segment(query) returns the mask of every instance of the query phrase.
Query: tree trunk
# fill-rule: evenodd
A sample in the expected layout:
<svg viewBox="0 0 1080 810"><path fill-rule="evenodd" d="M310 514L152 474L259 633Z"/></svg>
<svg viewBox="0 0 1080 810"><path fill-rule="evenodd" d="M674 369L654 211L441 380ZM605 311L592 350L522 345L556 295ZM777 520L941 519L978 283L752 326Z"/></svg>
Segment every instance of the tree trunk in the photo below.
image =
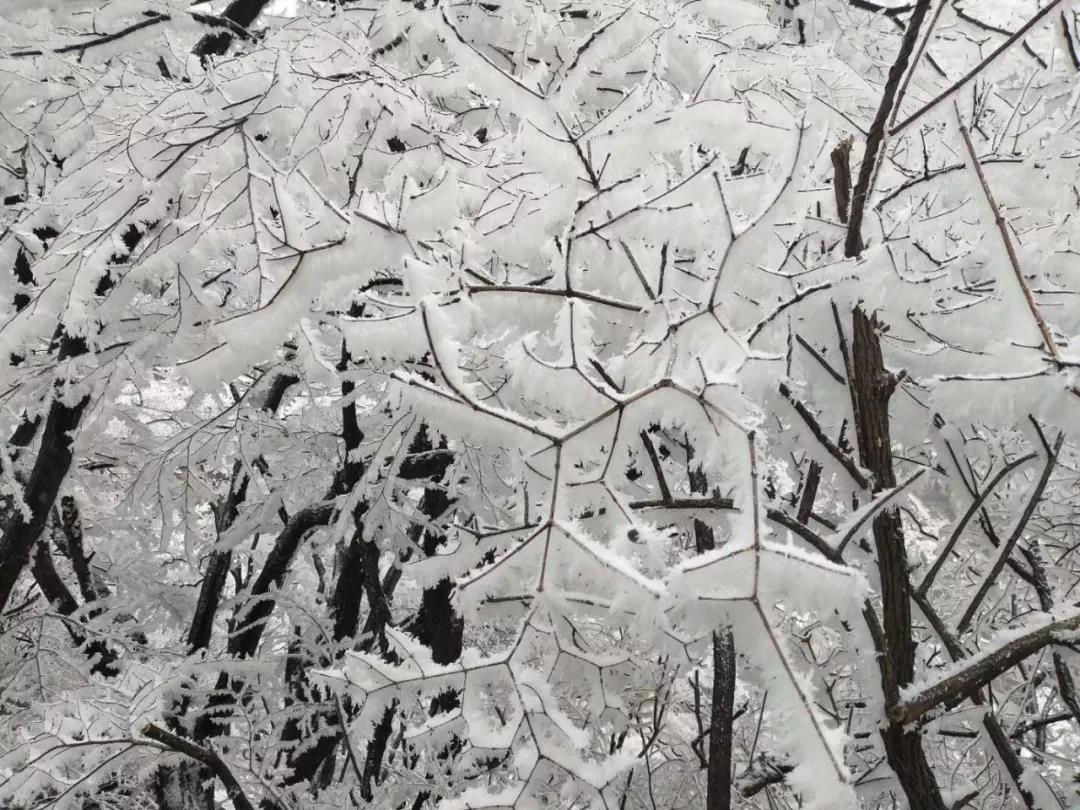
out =
<svg viewBox="0 0 1080 810"><path fill-rule="evenodd" d="M72 460L72 433L77 427L90 398L84 397L71 407L56 398L49 407L36 459L23 491L23 499L29 515L17 506L13 508L0 537L0 612L6 607L17 580L29 562L32 551L45 526Z"/></svg>
<svg viewBox="0 0 1080 810"><path fill-rule="evenodd" d="M898 379L885 368L880 344L880 323L857 307L853 311L852 373L849 382L861 464L872 473L874 493L896 486L889 419L889 402ZM881 588L883 647L878 660L886 704L893 705L899 700L900 690L912 682L914 675L915 649L911 617L911 588L902 519L896 507L886 507L874 518L872 530ZM892 722L882 733L888 762L894 771L912 810L946 810L945 805L923 748L919 731L907 731L902 724Z"/></svg>
<svg viewBox="0 0 1080 810"><path fill-rule="evenodd" d="M214 777L206 766L194 761L185 761L178 766L158 769L155 779L155 794L160 810L213 810L213 787L202 787ZM209 647L232 556L229 549L216 549L210 552L187 637L188 653L193 655ZM240 508L246 499L249 478L238 459L233 466L228 495L214 509L216 535L220 540L231 527L239 515ZM261 405L262 410L270 414L276 413L288 389L300 380L294 373L277 373L269 383ZM179 719L187 712L187 699L175 705L166 719L171 731L179 731ZM211 735L215 728L203 714L195 722L195 740L200 741ZM220 677L217 686L219 690L224 686Z"/></svg>
<svg viewBox="0 0 1080 810"><path fill-rule="evenodd" d="M197 762L186 760L175 766L159 768L154 778L154 793L158 806L162 810L213 810L213 788L205 784L205 780L212 778L209 770Z"/></svg>
<svg viewBox="0 0 1080 810"><path fill-rule="evenodd" d="M420 606L416 614L403 628L432 650L432 659L439 664L449 664L461 657L464 623L452 605L454 586L452 580L444 579L423 590ZM443 481L455 456L447 448L444 438L437 447L431 440L428 425L422 425L416 434L399 472L400 477L407 479L426 479L427 483L418 505L419 511L430 523L434 523L452 507L454 502L448 495ZM383 760L386 754L395 706L387 709L368 746L364 772L364 790L370 790L372 781L378 783L381 779ZM446 540L444 533L414 524L409 531L413 543L419 545L426 556L433 556ZM428 708L432 716L461 706L457 692L447 691L436 696ZM438 757L449 763L460 748L461 743L455 736ZM411 807L417 810L427 802L431 794L429 790L420 790Z"/></svg>
<svg viewBox="0 0 1080 810"><path fill-rule="evenodd" d="M733 739L732 731L736 665L734 639L731 628L725 628L713 635L713 676L708 759L706 810L731 810L732 743Z"/></svg>
<svg viewBox="0 0 1080 810"><path fill-rule="evenodd" d="M734 715L734 694L736 682L736 663L734 637L731 627L723 627L712 635L713 665L708 756L706 810L731 810L733 729ZM687 442L688 479L691 492L698 495L708 494L708 480L703 468L692 464L694 454L692 446ZM715 532L709 524L696 518L693 523L696 550L701 554L716 548Z"/></svg>
<svg viewBox="0 0 1080 810"><path fill-rule="evenodd" d="M354 512L355 530L345 553L331 599L335 642L355 637L360 627L360 609L363 598L367 597L368 609L359 645L365 651L377 650L388 655L385 630L390 621L389 596L379 577L379 547L363 537L363 518L368 507L362 501ZM435 662L448 663L457 660L461 652L463 622L451 605L453 586L449 579L423 590L420 609L405 627L431 648ZM431 522L443 515L452 503L441 483L455 456L442 443L438 448L433 445L426 426L420 426L398 474L406 480L426 479L428 483L419 504L419 511ZM381 781L384 760L388 749L397 704L386 709L367 745L360 790L365 800L370 800L375 785ZM340 731L320 737L317 742L293 758L287 784L311 782L332 756L340 739ZM343 421L347 455L341 478L342 492L347 492L359 483L364 467L349 462L349 454L362 440L362 434L355 426L355 408L351 404L343 407ZM445 539L442 533L423 530L418 523L409 530L413 542L419 544L427 554L434 554ZM440 695L431 705L432 714L445 710L446 696ZM324 714L319 721L327 727L340 725L336 715ZM344 382L342 388L345 397L352 392L351 384ZM339 370L345 370L348 357L344 350Z"/></svg>

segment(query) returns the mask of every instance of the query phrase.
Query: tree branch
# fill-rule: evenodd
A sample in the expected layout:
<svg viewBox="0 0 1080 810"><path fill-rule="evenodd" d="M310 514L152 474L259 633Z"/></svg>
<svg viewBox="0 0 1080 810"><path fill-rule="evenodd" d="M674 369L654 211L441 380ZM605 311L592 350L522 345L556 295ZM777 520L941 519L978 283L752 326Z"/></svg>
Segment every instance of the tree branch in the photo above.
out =
<svg viewBox="0 0 1080 810"><path fill-rule="evenodd" d="M1061 4L1061 0L1052 0L1049 4L1040 10L1030 19L992 52L955 83L918 109L917 111L890 130L890 135L897 135L935 107L971 81L985 68L1025 35L1048 14Z"/></svg>
<svg viewBox="0 0 1080 810"><path fill-rule="evenodd" d="M832 457L838 461L862 489L868 489L870 485L870 480L849 455L845 453L833 442L826 435L814 415L804 403L795 397L787 384L780 382L779 391L782 396L789 401L815 437Z"/></svg>
<svg viewBox="0 0 1080 810"><path fill-rule="evenodd" d="M1046 622L1019 634L1011 631L1005 631L1006 640L998 644L991 643L987 650L966 660L963 667L931 684L914 691L889 708L888 715L893 722L903 724L915 722L937 706L964 698L1028 657L1065 636L1080 630L1080 610L1073 610L1064 617Z"/></svg>
<svg viewBox="0 0 1080 810"><path fill-rule="evenodd" d="M1047 458L1041 475L1032 491L1031 495L1011 535L999 549L995 561L958 623L957 628L958 633L963 633L968 627L976 611L994 583L1023 533L1031 517L1041 500L1043 493L1057 462L1058 455L1064 442L1064 435L1062 431L1058 436Z"/></svg>
<svg viewBox="0 0 1080 810"><path fill-rule="evenodd" d="M236 810L255 810L255 807L246 795L240 784L226 764L215 751L195 744L175 735L152 723L147 723L142 730L143 736L199 762L208 767L221 782ZM272 808L280 808L277 802L264 798L264 802Z"/></svg>
<svg viewBox="0 0 1080 810"><path fill-rule="evenodd" d="M962 139L986 200L994 215L995 223L1002 239L1010 265L1031 314L1043 339L1047 351L1055 361L1061 359L1059 350L1046 322L1042 316L1033 294L1024 277L1008 228L988 183L972 143L969 132L961 117L959 107L954 103L954 108Z"/></svg>
<svg viewBox="0 0 1080 810"><path fill-rule="evenodd" d="M897 99L897 94L906 71L912 54L915 50L922 25L933 0L916 0L902 39L900 49L890 69L875 118L868 132L858 177L852 196L844 254L848 257L858 256L863 248L861 229L866 204L890 117Z"/></svg>
<svg viewBox="0 0 1080 810"><path fill-rule="evenodd" d="M972 502L968 509L954 528L948 540L927 574L917 589L917 594L922 597L928 592L941 568L955 546L965 528L975 514L982 506L1004 477L1018 467L1035 458L1037 454L1029 453L1011 462L998 472L985 488Z"/></svg>

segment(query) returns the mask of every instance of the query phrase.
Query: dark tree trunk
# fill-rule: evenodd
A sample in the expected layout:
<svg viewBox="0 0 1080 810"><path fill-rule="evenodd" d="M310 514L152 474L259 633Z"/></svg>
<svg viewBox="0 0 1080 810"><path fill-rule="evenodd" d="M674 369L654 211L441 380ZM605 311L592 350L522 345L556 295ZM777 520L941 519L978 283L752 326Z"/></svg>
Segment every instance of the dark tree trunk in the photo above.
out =
<svg viewBox="0 0 1080 810"><path fill-rule="evenodd" d="M206 787L214 776L207 767L197 762L187 761L175 767L158 769L155 779L155 794L160 810L210 810L214 807L212 786ZM210 552L187 637L188 653L193 655L209 647L232 557L231 550L220 548ZM216 533L219 541L236 521L247 494L249 478L239 460L233 466L228 495L214 509ZM270 381L260 408L270 414L276 413L288 389L300 380L296 375L288 372L276 374ZM204 713L195 720L194 738L200 742L220 730ZM172 731L180 731L180 719L188 709L186 698L175 706L165 720ZM216 701L220 702L220 691L228 686L227 678L218 677Z"/></svg>
<svg viewBox="0 0 1080 810"><path fill-rule="evenodd" d="M432 650L434 662L441 664L451 663L460 657L462 648L463 621L452 606L453 584L451 580L445 579L423 590L420 607L415 617L407 624L406 629ZM453 501L448 495L443 481L454 456L446 449L445 440L436 448L431 441L426 426L421 426L410 448L410 456L417 461L407 466L402 464L402 473L422 474L428 481L419 503L419 512L433 524L453 507ZM412 540L420 546L426 556L434 556L445 541L445 535L441 532L423 528L418 524L409 529Z"/></svg>
<svg viewBox="0 0 1080 810"><path fill-rule="evenodd" d="M26 516L20 508L12 508L0 538L0 612L6 607L17 580L28 564L35 544L41 535L72 460L72 433L77 427L90 398L84 397L70 407L57 398L50 405L43 429L36 460L23 490L23 499L30 513Z"/></svg>
<svg viewBox="0 0 1080 810"><path fill-rule="evenodd" d="M452 605L454 585L450 579L444 579L423 591L418 612L403 628L432 650L433 661L440 664L450 664L461 656L464 624ZM422 425L415 436L399 473L404 478L427 479L427 484L419 503L419 511L433 525L452 508L454 502L447 494L444 480L454 458L443 439L436 447L430 438L428 426ZM377 783L381 778L383 760L386 754L394 708L389 707L369 743L365 772L365 784L370 776ZM410 538L429 556L435 555L446 538L442 532L416 524L410 530ZM450 711L461 705L457 692L449 690L436 696L429 707L429 714L434 715ZM461 747L461 741L454 737L437 757L449 768L454 757ZM412 804L413 810L419 810L431 796L430 790L420 790Z"/></svg>
<svg viewBox="0 0 1080 810"><path fill-rule="evenodd" d="M861 464L873 474L873 488L876 492L896 486L889 420L889 402L898 379L885 368L880 341L880 323L856 307L853 312L853 332L850 387ZM872 528L881 588L883 646L879 660L886 705L899 701L900 690L911 683L914 677L915 643L912 632L911 607L911 589L902 520L897 508L887 506L875 517ZM945 810L945 805L923 748L919 730L907 731L902 724L891 723L882 733L887 759L894 771L911 807L920 810Z"/></svg>
<svg viewBox="0 0 1080 810"><path fill-rule="evenodd" d="M390 738L393 718L396 708L396 703L392 703L385 711L379 722L376 726L367 747L360 789L361 795L369 803L373 797L373 785L381 781L382 764Z"/></svg>
<svg viewBox="0 0 1080 810"><path fill-rule="evenodd" d="M161 810L213 810L213 788L207 782L212 776L207 768L194 761L184 761L175 766L159 768L154 778L154 793L156 802Z"/></svg>
<svg viewBox="0 0 1080 810"><path fill-rule="evenodd" d="M227 549L215 549L210 553L187 639L189 654L193 654L208 647L232 557L231 551ZM240 507L245 499L249 480L239 460L234 464L229 492L224 502L215 509L216 532L219 539L227 532L238 516Z"/></svg>
<svg viewBox="0 0 1080 810"><path fill-rule="evenodd" d="M61 497L61 505L59 510L54 509L54 519L64 539L65 551L75 573L80 590L85 602L90 603L108 595L108 588L99 588L91 571L90 566L91 557L86 554L83 534L78 507L73 497L69 495Z"/></svg>
<svg viewBox="0 0 1080 810"><path fill-rule="evenodd" d="M327 502L303 508L294 514L278 535L262 569L251 585L248 598L253 604L245 609L228 643L230 658L248 658L254 655L258 648L266 622L273 611L275 600L270 594L270 589L280 587L298 547L309 532L318 527L327 525L333 513L333 506Z"/></svg>
<svg viewBox="0 0 1080 810"><path fill-rule="evenodd" d="M334 638L337 643L356 635L359 624L359 615L367 573L365 563L374 555L374 577L378 576L378 549L363 539L364 526L363 521L369 506L362 499L353 510L354 532L341 562L338 577L329 603L334 620ZM335 480L335 491L339 494L349 493L359 484L365 469L364 463L355 457L365 436L358 425L355 403L351 396L356 392L352 380L342 379L341 392L345 403L342 407L342 435L345 447L343 464ZM336 367L340 373L347 373L351 357L343 340L340 360Z"/></svg>
<svg viewBox="0 0 1080 810"><path fill-rule="evenodd" d="M734 695L736 679L736 663L734 638L730 628L725 628L713 635L713 678L708 757L706 810L731 810L731 792Z"/></svg>
<svg viewBox="0 0 1080 810"><path fill-rule="evenodd" d="M237 35L247 36L246 29L253 24L270 0L233 0L220 16L224 20L228 21L224 30L206 34L197 42L192 51L203 63L210 57L224 55Z"/></svg>
<svg viewBox="0 0 1080 810"><path fill-rule="evenodd" d="M731 810L733 725L734 721L734 694L736 682L736 661L734 637L731 627L723 627L712 635L713 671L707 764L707 783L706 810ZM698 495L708 494L708 480L702 466L693 464L693 447L687 442L688 479L691 492ZM709 524L696 518L693 523L696 550L701 554L716 548L715 532Z"/></svg>
<svg viewBox="0 0 1080 810"><path fill-rule="evenodd" d="M838 217L841 223L847 224L851 195L851 180L850 155L852 143L851 139L846 139L836 146L832 151L830 155L834 170L834 193Z"/></svg>
<svg viewBox="0 0 1080 810"><path fill-rule="evenodd" d="M37 584L52 606L63 616L70 617L78 611L79 604L55 568L46 540L38 540L31 570ZM85 650L86 655L94 662L90 671L108 677L115 677L119 672L116 655L102 639L95 639L87 642L86 634L80 630L76 621L72 619L65 622L66 629L74 642Z"/></svg>
<svg viewBox="0 0 1080 810"><path fill-rule="evenodd" d="M375 646L385 650L385 626L389 619L389 608L378 581L379 550L377 544L364 540L364 519L368 509L367 501L361 500L353 510L354 531L339 566L338 576L330 598L330 611L334 621L333 638L339 644L356 636L363 596L367 593L371 607L365 627L364 649L370 649ZM290 771L285 781L289 785L307 783L321 788L320 777L331 772L337 746L341 740L340 720L335 713L321 712L311 719L322 732L315 744L306 746L289 759ZM342 379L341 393L345 402L341 409L344 446L343 464L334 480L334 492L341 495L352 492L360 483L366 468L365 463L357 457L364 435L359 426L354 399L355 385L350 379ZM340 360L335 368L342 374L348 371L351 360L346 344L342 341ZM299 723L283 729L283 742L296 742L299 738Z"/></svg>

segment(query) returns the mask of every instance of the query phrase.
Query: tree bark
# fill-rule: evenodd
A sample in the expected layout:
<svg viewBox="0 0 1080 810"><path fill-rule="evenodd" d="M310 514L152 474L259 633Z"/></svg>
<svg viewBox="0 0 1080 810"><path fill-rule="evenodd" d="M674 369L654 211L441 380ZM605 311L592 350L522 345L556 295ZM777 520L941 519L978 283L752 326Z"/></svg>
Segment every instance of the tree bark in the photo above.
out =
<svg viewBox="0 0 1080 810"><path fill-rule="evenodd" d="M32 550L40 537L72 461L72 438L70 433L76 430L90 397L85 396L73 405L66 405L60 398L54 399L48 410L35 463L24 487L23 498L29 515L16 506L12 509L0 539L0 612L6 607L17 580L29 562Z"/></svg>
<svg viewBox="0 0 1080 810"><path fill-rule="evenodd" d="M311 530L328 524L334 508L331 503L324 502L303 508L294 514L278 535L262 569L250 587L249 598L250 607L240 607L240 615L227 646L230 656L236 658L247 658L254 655L261 640L266 621L273 611L275 600L270 593L271 589L281 587L289 566L299 545Z"/></svg>
<svg viewBox="0 0 1080 810"><path fill-rule="evenodd" d="M1075 610L1061 618L1044 623L1022 634L1009 633L1009 640L1001 644L989 644L985 652L967 659L967 666L925 687L902 701L894 702L889 709L890 719L895 723L904 724L914 722L939 705L962 700L1026 658L1047 646L1054 644L1058 638L1080 630L1080 611Z"/></svg>
<svg viewBox="0 0 1080 810"><path fill-rule="evenodd" d="M1023 786L1023 764L1013 748L998 719L979 689L968 695L974 704L987 707L981 721L988 738L998 754L1000 760L1028 809L1034 807L1033 795ZM941 640L951 659L954 663L967 657L965 652L954 635L948 628L923 594L916 591L913 595L913 599Z"/></svg>
<svg viewBox="0 0 1080 810"><path fill-rule="evenodd" d="M330 598L330 611L334 622L333 639L338 644L354 637L358 629L361 603L364 593L368 595L370 607L365 630L368 635L364 643L368 649L377 644L382 650L386 647L384 627L389 620L389 609L378 579L379 548L376 544L364 539L364 518L368 509L367 500L361 500L353 509L354 530L340 565L337 580ZM322 733L313 745L308 745L289 757L290 772L286 778L287 785L309 783L319 787L319 776L331 770L335 750L341 739L340 718L336 712L319 712L312 717L312 723L321 729ZM364 435L359 426L354 398L355 386L352 380L342 377L341 392L344 403L341 409L344 450L343 463L334 480L334 492L339 495L350 493L359 485L366 468L365 463L357 457ZM293 721L282 732L282 742L299 742L301 732L301 724ZM343 339L337 371L342 374L347 373L352 358ZM305 689L295 691L298 703L306 699Z"/></svg>
<svg viewBox="0 0 1080 810"><path fill-rule="evenodd" d="M713 665L707 770L706 810L731 810L734 706L734 694L736 682L736 661L734 637L731 627L724 627L712 634ZM692 464L694 455L692 446L687 442L688 479L691 492L699 496L708 492L708 480L702 466ZM695 544L699 554L716 548L715 533L710 525L699 519L693 521Z"/></svg>
<svg viewBox="0 0 1080 810"><path fill-rule="evenodd" d="M210 810L213 806L213 789L206 786L212 775L206 766L196 761L185 761L178 766L159 769L154 779L154 791L160 810ZM231 549L217 548L210 552L186 639L189 656L209 648L232 557ZM219 541L233 525L246 498L250 479L238 459L233 466L228 495L214 509L216 535ZM274 375L267 386L260 409L269 414L276 413L288 389L299 381L299 377L291 372L283 372ZM179 730L179 718L187 712L187 699L174 706L166 718L173 732ZM195 737L199 742L211 735L215 728L206 717L199 717L195 724ZM219 677L218 689L224 687Z"/></svg>
<svg viewBox="0 0 1080 810"><path fill-rule="evenodd" d="M731 810L732 764L734 694L736 679L736 663L734 638L730 627L713 633L713 676L707 778L707 791L706 810Z"/></svg>
<svg viewBox="0 0 1080 810"><path fill-rule="evenodd" d="M851 195L851 180L850 157L852 140L849 138L844 140L833 149L830 155L834 170L833 186L838 218L842 224L848 224Z"/></svg>
<svg viewBox="0 0 1080 810"><path fill-rule="evenodd" d="M895 486L889 416L889 402L897 383L896 377L885 368L880 341L880 323L857 307L853 310L852 373L849 380L860 460L873 477L872 488L875 493ZM881 588L882 618L882 646L879 663L886 705L895 706L900 699L900 690L911 683L914 676L915 644L912 632L911 605L911 588L903 527L899 511L890 505L874 517L872 528ZM905 730L903 723L894 720L882 733L887 758L912 808L920 810L947 810L922 746L920 732Z"/></svg>
<svg viewBox="0 0 1080 810"><path fill-rule="evenodd" d="M907 24L898 54L890 69L875 118L868 132L858 177L852 197L845 244L845 254L848 258L857 256L864 250L861 229L866 205L877 166L880 152L883 147L889 121L897 101L897 94L918 41L919 34L931 4L931 0L916 0Z"/></svg>
<svg viewBox="0 0 1080 810"><path fill-rule="evenodd" d="M52 606L63 616L70 617L78 611L79 604L55 568L46 540L42 539L38 541L31 570L37 584ZM94 662L91 668L91 672L107 677L114 677L119 674L116 655L103 640L97 639L87 643L86 635L78 627L78 622L73 619L65 622L66 628L74 643L85 648L86 655Z"/></svg>
<svg viewBox="0 0 1080 810"><path fill-rule="evenodd" d="M193 654L209 646L212 630L232 557L230 550L218 548L211 552L187 638L189 654ZM234 464L229 491L224 501L218 504L214 510L216 533L219 541L231 527L239 515L240 508L246 499L249 478L238 459ZM299 381L299 377L291 372L275 374L268 385L260 409L271 415L276 413L288 389Z"/></svg>
<svg viewBox="0 0 1080 810"><path fill-rule="evenodd" d="M464 622L452 605L454 583L449 579L444 579L424 589L417 614L403 627L430 649L435 663L446 665L459 659L462 651ZM403 464L400 474L406 478L406 472L426 478L428 482L418 505L420 513L433 525L452 508L454 501L448 495L444 481L454 457L448 449L444 437L436 447L431 438L428 425L421 425L409 449L408 465ZM420 546L426 556L434 556L446 540L445 533L432 528L425 528L418 523L409 529L412 542ZM456 691L448 690L434 696L429 707L429 714L433 716L460 707L460 698ZM381 736L378 730L368 746L369 760L378 781L388 737ZM451 776L452 758L461 750L462 742L455 735L436 757L446 763L447 776ZM432 795L430 790L420 790L412 803L413 810L419 810ZM385 721L394 714L392 706L383 717ZM366 774L369 763L365 763Z"/></svg>
<svg viewBox="0 0 1080 810"><path fill-rule="evenodd" d="M231 550L219 548L210 552L187 639L189 655L208 648L232 557ZM249 480L238 459L234 464L229 492L225 500L215 510L216 533L219 540L232 525L239 513L239 508L245 499Z"/></svg>

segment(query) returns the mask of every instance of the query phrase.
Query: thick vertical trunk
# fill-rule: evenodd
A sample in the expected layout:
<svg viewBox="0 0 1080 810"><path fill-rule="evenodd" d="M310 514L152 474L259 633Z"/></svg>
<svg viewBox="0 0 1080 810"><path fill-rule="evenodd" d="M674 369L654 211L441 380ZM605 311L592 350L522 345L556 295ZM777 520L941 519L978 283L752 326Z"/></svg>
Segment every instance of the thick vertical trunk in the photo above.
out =
<svg viewBox="0 0 1080 810"><path fill-rule="evenodd" d="M360 629L360 611L362 600L367 598L368 610L359 639L359 648L387 653L385 630L390 621L389 595L379 577L379 551L376 545L363 537L363 521L367 506L362 501L354 513L356 527L342 561L330 602L334 618L334 638L339 642L355 637ZM433 657L439 664L457 660L461 653L462 623L451 605L452 582L444 580L422 592L420 609L406 628L432 649ZM443 445L435 448L425 425L415 435L399 474L402 478L428 481L418 509L431 522L444 514L451 504L441 483L454 457ZM375 786L381 781L384 761L388 751L396 707L391 705L384 713L367 744L360 790L365 800L370 800ZM310 783L332 755L341 737L339 733L323 735L317 743L292 758L287 784ZM359 482L364 466L350 461L351 450L359 446L363 435L356 426L354 405L343 406L343 421L347 456L340 480L341 492L348 491ZM445 539L440 532L424 531L418 523L410 531L412 541L420 545L427 554L434 554ZM319 719L325 728L339 725L337 716L326 714ZM352 393L352 386L347 381L342 387L344 397ZM348 358L344 351L340 370L345 370ZM433 704L432 713L437 713L439 707Z"/></svg>
<svg viewBox="0 0 1080 810"><path fill-rule="evenodd" d="M731 627L723 627L712 635L713 665L707 770L706 810L731 810L733 725L734 719L734 694L736 682L736 661L734 637ZM688 441L687 451L689 488L693 494L703 495L708 493L708 479L702 467L693 465L693 450ZM716 548L715 532L709 523L695 518L693 525L696 550L701 554Z"/></svg>
<svg viewBox="0 0 1080 810"><path fill-rule="evenodd" d="M373 797L373 786L381 780L382 765L391 734L393 717L396 709L396 703L389 705L376 726L367 747L360 790L364 800L370 802Z"/></svg>
<svg viewBox="0 0 1080 810"><path fill-rule="evenodd" d="M460 657L462 646L463 621L452 605L453 585L451 580L445 579L424 590L418 612L405 628L432 650L433 659L440 664L452 663ZM446 448L445 441L435 448L425 427L418 432L409 453L421 459L415 472L423 471L428 482L419 503L419 511L429 521L434 523L452 508L454 502L448 495L443 480L454 456ZM410 531L413 542L419 544L426 556L434 556L447 538L442 532L423 528L417 523Z"/></svg>
<svg viewBox="0 0 1080 810"><path fill-rule="evenodd" d="M886 702L896 701L900 690L913 678L915 647L911 631L910 587L901 518L895 509L887 508L874 519L873 532L881 581L883 624L879 662ZM877 323L857 308L853 313L854 339L850 387L862 465L875 475L875 491L895 485L887 407L897 380L884 369ZM929 0L916 0L896 58L891 67L875 118L868 132L858 178L852 191L845 244L845 256L856 257L863 251L862 222L887 128L897 103L899 91L931 5ZM913 810L944 810L945 805L916 732L907 732L893 723L882 733L887 756ZM848 156L841 151L833 157L841 175Z"/></svg>
<svg viewBox="0 0 1080 810"><path fill-rule="evenodd" d="M900 690L911 683L914 677L915 647L911 616L911 588L902 519L897 509L888 506L875 517L872 529L881 589L883 643L879 663L886 703L891 705L899 699ZM897 383L896 377L885 368L881 349L879 323L858 308L853 311L852 377L849 381L861 464L872 473L874 492L895 486L889 416L889 401ZM887 758L913 810L945 810L945 805L923 748L919 731L907 731L901 724L891 723L882 733Z"/></svg>
<svg viewBox="0 0 1080 810"><path fill-rule="evenodd" d="M355 637L359 628L360 610L363 597L367 594L370 606L362 647L385 649L385 627L389 620L389 610L378 580L379 551L377 544L364 539L364 521L368 508L366 500L360 500L353 510L354 531L339 567L338 575L330 597L330 611L334 621L333 638L338 644ZM303 747L289 758L290 771L285 783L292 785L306 783L321 787L321 777L332 770L336 748L341 739L340 721L335 713L324 712L312 717L311 722L322 731L315 744ZM344 456L342 466L335 478L333 491L340 495L352 492L362 479L366 466L357 455L365 435L359 426L354 398L355 383L347 377L341 381L342 407L342 437L344 441ZM347 373L352 359L343 340L340 359L336 367L339 373ZM299 723L283 730L282 737L283 742L299 742L301 730Z"/></svg>
<svg viewBox="0 0 1080 810"><path fill-rule="evenodd" d="M736 678L736 664L734 638L730 628L725 628L719 632L713 634L713 669L712 700L708 756L706 810L731 810L733 719L734 694Z"/></svg>

